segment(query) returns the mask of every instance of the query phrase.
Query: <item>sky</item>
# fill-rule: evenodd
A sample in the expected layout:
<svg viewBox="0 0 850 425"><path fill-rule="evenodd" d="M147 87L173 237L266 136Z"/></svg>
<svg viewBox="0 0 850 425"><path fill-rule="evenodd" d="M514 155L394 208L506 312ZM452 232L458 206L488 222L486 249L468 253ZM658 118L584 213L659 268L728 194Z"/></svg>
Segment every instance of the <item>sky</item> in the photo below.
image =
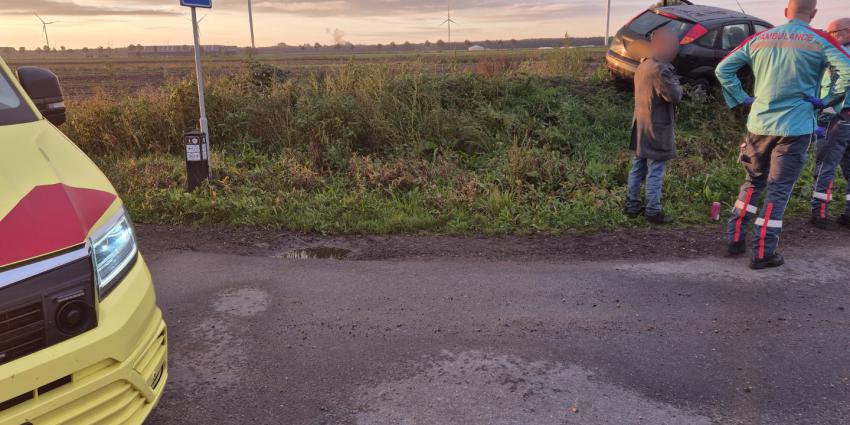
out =
<svg viewBox="0 0 850 425"><path fill-rule="evenodd" d="M47 21L57 21L48 27L51 45L71 48L92 47L125 47L130 44L156 45L163 44L191 44L192 36L189 9L179 5L179 0L0 0L0 47L36 47L45 45L41 24L34 14L38 14ZM439 24L446 18L447 0L254 0L255 32L258 46L312 43L332 44L340 41L357 43L421 42L447 39L446 27ZM452 0L453 41L563 37L566 31L572 36L599 36L605 33L605 0ZM202 44L251 45L248 25L247 0L213 0L213 10L199 10ZM746 12L776 24L784 22L783 11L786 0L739 0ZM612 34L625 22L646 8L653 0L612 0ZM824 28L829 20L841 16L850 16L850 3L846 0L819 0L820 14L813 24ZM699 0L698 3L738 9L736 0Z"/></svg>

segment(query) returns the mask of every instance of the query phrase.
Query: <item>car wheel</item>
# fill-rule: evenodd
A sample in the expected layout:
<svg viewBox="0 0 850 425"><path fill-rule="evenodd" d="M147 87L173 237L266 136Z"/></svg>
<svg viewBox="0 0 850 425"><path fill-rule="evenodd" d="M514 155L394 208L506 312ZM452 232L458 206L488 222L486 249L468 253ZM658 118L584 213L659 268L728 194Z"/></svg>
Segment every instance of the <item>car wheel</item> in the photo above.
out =
<svg viewBox="0 0 850 425"><path fill-rule="evenodd" d="M634 84L632 80L628 80L609 70L609 74L611 79L616 89L624 91L630 91L634 89Z"/></svg>
<svg viewBox="0 0 850 425"><path fill-rule="evenodd" d="M692 100L701 101L706 101L711 95L711 85L709 81L701 78L688 83L687 82L687 86L689 86L688 95Z"/></svg>

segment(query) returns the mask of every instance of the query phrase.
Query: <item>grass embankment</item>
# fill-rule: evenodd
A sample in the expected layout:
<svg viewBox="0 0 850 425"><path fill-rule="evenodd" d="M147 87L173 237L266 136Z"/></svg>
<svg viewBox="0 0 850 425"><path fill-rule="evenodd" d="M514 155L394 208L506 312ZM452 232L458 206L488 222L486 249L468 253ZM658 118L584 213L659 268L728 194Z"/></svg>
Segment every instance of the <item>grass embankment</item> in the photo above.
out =
<svg viewBox="0 0 850 425"><path fill-rule="evenodd" d="M630 93L618 91L585 51L558 51L541 61L514 60L509 57L482 59L475 72L459 71L440 76L418 65L352 65L291 80L256 67L208 83L208 106L214 150L214 181L193 193L185 193L181 133L196 123L195 87L191 80L170 84L162 89L120 98L99 96L71 104L66 133L91 155L109 176L138 222L212 224L326 232L451 232L514 233L609 229L633 225L622 213L629 162L628 143L633 100ZM735 160L743 129L743 120L714 101L684 103L680 109L678 129L680 158L672 162L665 185L665 208L686 224L707 223L711 201L733 202L742 173ZM798 212L805 210L806 185L800 184L792 206Z"/></svg>

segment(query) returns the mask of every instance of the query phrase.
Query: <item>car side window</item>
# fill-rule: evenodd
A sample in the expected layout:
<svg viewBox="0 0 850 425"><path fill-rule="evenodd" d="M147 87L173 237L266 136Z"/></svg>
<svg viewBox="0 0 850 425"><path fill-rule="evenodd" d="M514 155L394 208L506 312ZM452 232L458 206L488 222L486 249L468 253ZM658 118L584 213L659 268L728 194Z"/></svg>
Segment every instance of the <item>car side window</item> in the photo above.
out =
<svg viewBox="0 0 850 425"><path fill-rule="evenodd" d="M757 23L754 24L755 32L758 33L759 33L767 30L771 28Z"/></svg>
<svg viewBox="0 0 850 425"><path fill-rule="evenodd" d="M700 46L705 48L714 49L716 45L716 41L720 33L720 29L716 29L711 31L710 31L698 39L695 43Z"/></svg>
<svg viewBox="0 0 850 425"><path fill-rule="evenodd" d="M745 40L749 37L749 24L743 23L741 24L734 24L723 27L721 47L724 50L731 50L737 47Z"/></svg>

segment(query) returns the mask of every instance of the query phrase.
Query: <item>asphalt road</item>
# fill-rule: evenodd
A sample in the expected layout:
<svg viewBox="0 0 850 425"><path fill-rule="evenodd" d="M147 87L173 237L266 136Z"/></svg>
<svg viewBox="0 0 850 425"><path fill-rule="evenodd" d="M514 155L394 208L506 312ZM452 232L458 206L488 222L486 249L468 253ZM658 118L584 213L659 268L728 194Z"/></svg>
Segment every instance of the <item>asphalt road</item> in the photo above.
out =
<svg viewBox="0 0 850 425"><path fill-rule="evenodd" d="M401 258L374 261L306 260L176 250L157 252L148 257L170 330L170 379L163 399L149 424L647 424L850 424L850 249L840 245L826 248L796 247L785 252L790 264L780 271L754 272L746 268L746 261L714 257L668 261L547 261L446 258Z"/></svg>

